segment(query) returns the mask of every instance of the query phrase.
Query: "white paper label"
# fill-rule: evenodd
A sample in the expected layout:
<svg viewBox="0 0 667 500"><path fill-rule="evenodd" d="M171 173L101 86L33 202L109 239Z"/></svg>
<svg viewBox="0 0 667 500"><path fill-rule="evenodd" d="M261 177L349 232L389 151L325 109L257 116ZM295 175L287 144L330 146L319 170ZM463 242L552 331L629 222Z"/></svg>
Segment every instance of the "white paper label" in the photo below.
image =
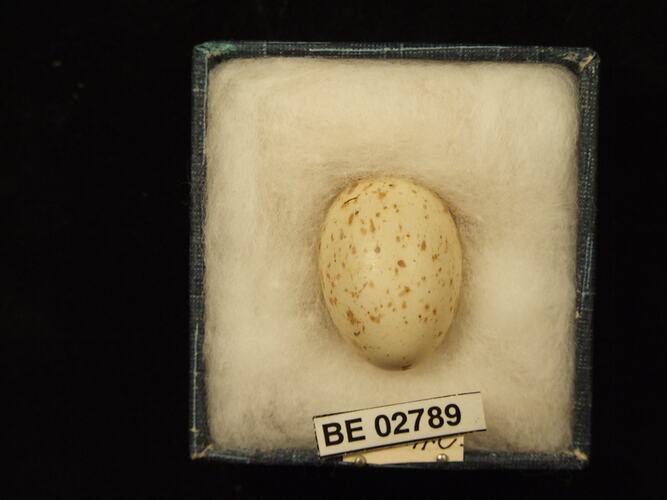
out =
<svg viewBox="0 0 667 500"><path fill-rule="evenodd" d="M363 464L389 464L412 463L445 462L462 462L464 458L464 435L456 435L398 445L385 448L381 448L350 453L343 456L343 461L357 463L359 457L363 457Z"/></svg>
<svg viewBox="0 0 667 500"><path fill-rule="evenodd" d="M481 395L478 391L378 407L317 416L313 420L319 453L321 457L343 454L355 451L384 447L407 442L420 441L446 436L486 430Z"/></svg>

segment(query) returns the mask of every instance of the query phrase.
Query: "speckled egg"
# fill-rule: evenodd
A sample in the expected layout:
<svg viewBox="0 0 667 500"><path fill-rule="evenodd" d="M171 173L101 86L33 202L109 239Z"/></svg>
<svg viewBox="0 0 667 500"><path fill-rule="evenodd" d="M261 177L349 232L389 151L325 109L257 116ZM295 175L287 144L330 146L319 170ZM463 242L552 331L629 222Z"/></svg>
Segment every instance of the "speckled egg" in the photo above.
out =
<svg viewBox="0 0 667 500"><path fill-rule="evenodd" d="M461 282L462 252L455 222L448 208L441 198L430 190L407 179L387 177L362 180L345 188L333 202L326 215L322 228L319 249L319 269L324 300L333 321L343 338L353 344L366 359L379 367L391 369L407 369L440 344L452 322L457 306Z"/></svg>

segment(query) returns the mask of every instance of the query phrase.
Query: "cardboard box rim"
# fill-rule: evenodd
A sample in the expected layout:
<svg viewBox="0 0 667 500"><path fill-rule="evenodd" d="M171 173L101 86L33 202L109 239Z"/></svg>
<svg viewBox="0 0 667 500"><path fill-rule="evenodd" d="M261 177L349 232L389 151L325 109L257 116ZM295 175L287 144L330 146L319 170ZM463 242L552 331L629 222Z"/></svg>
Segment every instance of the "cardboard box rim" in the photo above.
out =
<svg viewBox="0 0 667 500"><path fill-rule="evenodd" d="M192 459L209 459L240 463L352 466L337 459L320 459L314 449L282 449L273 451L218 449L213 444L208 431L203 357L202 352L204 333L204 259L203 230L206 175L204 140L206 132L208 79L209 70L217 64L231 58L301 57L400 59L423 59L473 62L478 61L551 63L565 66L578 76L579 88L580 128L578 139L578 204L576 258L575 376L573 420L573 449L560 453L465 451L465 461L460 463L408 464L381 467L459 469L582 469L590 462L591 446L593 282L595 237L599 56L590 48L523 46L439 45L427 44L379 43L272 42L250 41L236 42L218 41L200 44L193 49L192 89L191 223L190 248L190 451Z"/></svg>

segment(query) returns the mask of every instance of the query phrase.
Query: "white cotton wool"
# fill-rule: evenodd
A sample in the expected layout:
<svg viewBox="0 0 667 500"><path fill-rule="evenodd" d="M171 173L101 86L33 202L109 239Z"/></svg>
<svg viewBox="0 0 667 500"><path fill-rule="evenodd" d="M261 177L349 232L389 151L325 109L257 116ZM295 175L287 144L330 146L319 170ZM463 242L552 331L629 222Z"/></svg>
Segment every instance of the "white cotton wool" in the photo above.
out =
<svg viewBox="0 0 667 500"><path fill-rule="evenodd" d="M212 438L221 448L316 448L311 416L481 389L488 431L466 437L467 448L522 451L561 451L571 447L575 280L577 90L575 76L560 66L532 64L270 58L235 60L218 65L210 74L206 144L207 190L205 233L205 362L208 415ZM438 193L450 207L458 225L464 257L460 305L451 328L438 350L408 371L387 371L371 365L339 337L324 304L317 271L317 248L320 226L331 201L351 181L375 175L406 176Z"/></svg>

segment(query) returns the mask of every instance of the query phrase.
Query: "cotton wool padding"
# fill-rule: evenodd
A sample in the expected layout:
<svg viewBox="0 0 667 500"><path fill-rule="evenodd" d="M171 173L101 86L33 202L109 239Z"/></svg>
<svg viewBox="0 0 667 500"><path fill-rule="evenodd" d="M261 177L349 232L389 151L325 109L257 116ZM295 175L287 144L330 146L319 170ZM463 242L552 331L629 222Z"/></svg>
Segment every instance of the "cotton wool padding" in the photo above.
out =
<svg viewBox="0 0 667 500"><path fill-rule="evenodd" d="M316 448L311 416L476 390L482 391L488 430L465 438L468 449L559 452L571 447L571 416L573 405L576 207L578 108L577 77L561 66L541 64L265 58L231 60L210 71L206 141L205 298L205 374L210 435L218 447L229 449ZM330 203L349 182L376 175L406 176L438 193L449 205L457 223L463 250L463 280L458 314L443 343L432 355L407 371L386 371L371 365L339 337L324 304L316 265L320 226Z"/></svg>

